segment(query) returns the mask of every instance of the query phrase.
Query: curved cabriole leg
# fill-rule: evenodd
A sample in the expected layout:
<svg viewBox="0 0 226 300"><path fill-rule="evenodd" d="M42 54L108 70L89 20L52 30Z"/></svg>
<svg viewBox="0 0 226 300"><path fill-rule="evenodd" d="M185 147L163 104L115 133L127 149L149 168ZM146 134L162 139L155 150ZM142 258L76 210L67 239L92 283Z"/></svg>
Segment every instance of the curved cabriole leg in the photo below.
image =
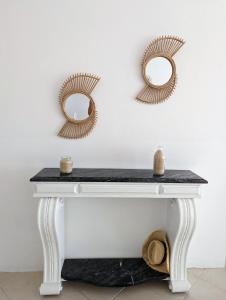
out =
<svg viewBox="0 0 226 300"><path fill-rule="evenodd" d="M62 200L58 198L42 198L39 203L38 216L38 224L42 242L43 250L44 261L43 282L40 287L40 295L49 295L60 294L62 289L61 278L61 271L64 259L64 238L63 209L64 205Z"/></svg>
<svg viewBox="0 0 226 300"><path fill-rule="evenodd" d="M196 219L195 208L193 199L175 199L171 202L168 213L168 229L167 227L168 236L171 248L170 269L170 282L169 287L172 292L184 292L189 291L191 285L187 278L187 272L186 265L188 248L195 228Z"/></svg>

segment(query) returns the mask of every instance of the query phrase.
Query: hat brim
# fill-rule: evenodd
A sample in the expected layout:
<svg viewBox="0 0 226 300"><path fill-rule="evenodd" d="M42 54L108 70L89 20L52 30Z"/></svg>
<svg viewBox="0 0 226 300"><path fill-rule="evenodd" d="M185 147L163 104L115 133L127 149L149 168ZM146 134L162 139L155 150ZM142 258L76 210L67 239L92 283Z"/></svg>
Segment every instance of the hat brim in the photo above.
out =
<svg viewBox="0 0 226 300"><path fill-rule="evenodd" d="M157 230L152 233L151 234L146 240L143 246L142 253L143 258L148 266L149 266L153 269L162 273L166 273L169 274L170 272L170 253L169 244L167 238L166 232L165 232L161 230ZM151 264L148 258L148 247L151 241L153 241L154 240L158 240L164 242L164 243L166 247L166 258L162 264L156 265Z"/></svg>

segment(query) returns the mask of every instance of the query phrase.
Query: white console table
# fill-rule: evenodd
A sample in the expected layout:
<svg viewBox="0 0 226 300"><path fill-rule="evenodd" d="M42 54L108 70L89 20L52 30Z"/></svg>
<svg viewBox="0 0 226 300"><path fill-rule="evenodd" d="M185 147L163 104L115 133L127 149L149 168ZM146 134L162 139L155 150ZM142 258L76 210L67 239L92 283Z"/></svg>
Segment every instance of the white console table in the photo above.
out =
<svg viewBox="0 0 226 300"><path fill-rule="evenodd" d="M82 197L141 198L169 198L167 212L167 234L170 245L170 268L169 287L172 292L185 292L189 290L191 286L187 278L186 264L188 249L195 227L196 220L194 198L200 198L200 185L208 182L191 171L181 170L168 170L164 176L160 177L154 177L151 170L117 169L74 169L71 175L61 175L59 169L53 168L48 169L44 169L36 175L30 180L34 186L34 198L40 198L38 214L38 224L43 247L44 261L44 269L43 282L40 288L40 295L49 295L60 294L62 286L61 272L65 257L64 254L64 202L67 198Z"/></svg>

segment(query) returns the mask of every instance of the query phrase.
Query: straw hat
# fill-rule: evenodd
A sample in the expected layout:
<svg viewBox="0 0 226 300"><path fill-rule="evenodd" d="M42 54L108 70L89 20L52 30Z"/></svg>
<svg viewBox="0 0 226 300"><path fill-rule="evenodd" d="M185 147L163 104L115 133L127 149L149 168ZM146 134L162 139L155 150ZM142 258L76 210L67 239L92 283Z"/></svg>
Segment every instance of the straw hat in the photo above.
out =
<svg viewBox="0 0 226 300"><path fill-rule="evenodd" d="M161 230L157 230L150 235L145 242L143 246L142 253L143 258L148 266L157 271L164 273L169 273L170 270L169 265L169 245L167 239L166 232L165 232Z"/></svg>

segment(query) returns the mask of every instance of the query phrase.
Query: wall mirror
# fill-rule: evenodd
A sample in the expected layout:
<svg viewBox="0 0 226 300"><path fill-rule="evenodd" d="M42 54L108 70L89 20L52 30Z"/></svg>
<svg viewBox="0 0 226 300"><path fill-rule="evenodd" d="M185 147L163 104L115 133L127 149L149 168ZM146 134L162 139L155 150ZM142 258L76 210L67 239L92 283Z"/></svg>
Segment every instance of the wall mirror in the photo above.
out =
<svg viewBox="0 0 226 300"><path fill-rule="evenodd" d="M75 120L82 120L88 118L89 114L88 112L91 101L89 97L84 94L80 93L76 93L71 95L65 100L64 105L64 111L68 118Z"/></svg>
<svg viewBox="0 0 226 300"><path fill-rule="evenodd" d="M146 85L137 96L137 100L147 103L155 104L161 102L165 100L171 95L175 88L176 82L176 66L173 57L179 49L183 46L184 42L183 40L177 37L169 36L162 36L152 41L148 46L145 51L144 56L142 62L142 72L144 80Z"/></svg>
<svg viewBox="0 0 226 300"><path fill-rule="evenodd" d="M149 60L145 66L144 70L146 79L150 84L157 86L161 86L165 84L171 79L173 72L173 68L172 64L167 58L163 57L155 57Z"/></svg>
<svg viewBox="0 0 226 300"><path fill-rule="evenodd" d="M59 94L61 108L64 115L66 119L66 122L59 132L58 135L61 137L74 139L82 138L88 135L91 131L95 125L97 118L95 103L92 97L91 98L91 93L95 87L99 80L99 77L94 76L90 74L84 74L80 73L71 76L65 81L60 91L60 96Z"/></svg>

